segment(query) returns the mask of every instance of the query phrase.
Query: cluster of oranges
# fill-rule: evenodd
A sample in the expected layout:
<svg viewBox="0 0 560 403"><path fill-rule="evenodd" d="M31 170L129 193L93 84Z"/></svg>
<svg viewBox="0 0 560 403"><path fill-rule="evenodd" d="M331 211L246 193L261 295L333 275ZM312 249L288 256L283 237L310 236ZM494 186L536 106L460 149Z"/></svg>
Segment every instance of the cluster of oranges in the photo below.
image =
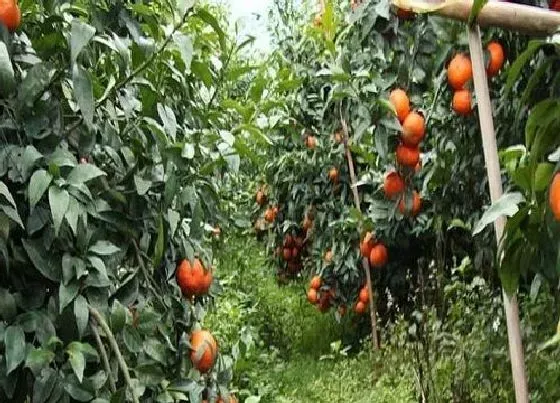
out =
<svg viewBox="0 0 560 403"><path fill-rule="evenodd" d="M366 312L367 310L368 305L369 301L369 293L368 289L366 285L364 285L360 290L358 295L358 299L354 307L354 311L358 314L362 314Z"/></svg>
<svg viewBox="0 0 560 403"><path fill-rule="evenodd" d="M183 259L179 264L176 270L176 281L182 293L186 298L191 299L196 296L200 297L207 295L213 280L213 275L211 270L206 270L203 265L200 259L196 258L192 263L187 259ZM190 358L194 367L202 373L206 373L212 369L216 360L218 352L218 347L216 341L210 332L203 330L196 330L191 333L190 341L191 347L191 353Z"/></svg>
<svg viewBox="0 0 560 403"><path fill-rule="evenodd" d="M7 27L10 32L15 31L19 26L21 22L21 12L16 0L0 0L0 22Z"/></svg>
<svg viewBox="0 0 560 403"><path fill-rule="evenodd" d="M360 252L363 257L368 259L371 267L379 268L383 267L387 264L388 260L388 251L385 245L380 241L376 240L371 232L367 232L361 241L360 246Z"/></svg>
<svg viewBox="0 0 560 403"><path fill-rule="evenodd" d="M311 279L307 293L307 300L312 304L316 306L319 311L323 313L327 312L332 305L333 305L333 301L336 295L335 289L324 285L322 280L320 276L316 275ZM340 306L339 313L344 316L346 310L344 306Z"/></svg>
<svg viewBox="0 0 560 403"><path fill-rule="evenodd" d="M297 274L301 270L302 266L302 255L304 250L305 244L304 238L300 235L295 236L288 233L284 238L282 247L278 248L277 252L281 257L287 264L288 273L292 275Z"/></svg>
<svg viewBox="0 0 560 403"><path fill-rule="evenodd" d="M455 112L460 115L465 116L469 115L472 111L472 95L469 86L473 76L472 64L468 55L464 53L458 53L451 60L447 68L448 83L454 92L452 103L452 107ZM495 76L499 72L503 65L505 57L502 45L496 41L492 41L487 45L486 52L488 56L488 60L486 68L488 78Z"/></svg>
<svg viewBox="0 0 560 403"><path fill-rule="evenodd" d="M396 161L401 171L405 172L417 172L421 169L420 160L420 150L419 145L425 136L425 120L422 114L416 111L411 111L410 102L409 98L403 89L397 88L390 93L389 101L393 105L398 119L402 126L402 132L400 136L400 141L396 150ZM405 181L401 173L395 171L391 171L386 174L384 182L384 191L387 198L391 200L398 200L399 211L403 214L409 213L414 216L418 214L421 208L421 197L417 191L413 191L412 196L412 203L410 208L407 199Z"/></svg>

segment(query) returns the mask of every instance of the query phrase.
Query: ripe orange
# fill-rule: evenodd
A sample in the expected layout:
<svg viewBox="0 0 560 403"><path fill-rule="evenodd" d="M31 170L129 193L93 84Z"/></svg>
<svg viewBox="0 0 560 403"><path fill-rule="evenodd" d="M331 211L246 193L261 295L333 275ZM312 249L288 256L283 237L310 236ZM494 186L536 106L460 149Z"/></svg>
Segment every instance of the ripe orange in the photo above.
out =
<svg viewBox="0 0 560 403"><path fill-rule="evenodd" d="M329 179L332 183L338 183L339 179L339 172L337 168L333 167L332 167L329 171L328 175Z"/></svg>
<svg viewBox="0 0 560 403"><path fill-rule="evenodd" d="M195 259L193 263L186 259L183 259L180 263L176 271L176 281L184 296L188 297L197 296L201 296L207 294L213 279L212 271L205 271L204 267L199 259Z"/></svg>
<svg viewBox="0 0 560 403"><path fill-rule="evenodd" d="M291 235L287 234L284 239L284 246L288 248L293 247L294 245L294 239Z"/></svg>
<svg viewBox="0 0 560 403"><path fill-rule="evenodd" d="M292 259L296 259L299 256L300 252L298 248L296 247L295 246L292 250L291 257L292 255Z"/></svg>
<svg viewBox="0 0 560 403"><path fill-rule="evenodd" d="M335 143L339 144L342 143L343 139L343 136L340 130L336 131L333 137L335 142Z"/></svg>
<svg viewBox="0 0 560 403"><path fill-rule="evenodd" d="M369 292L367 286L365 286L361 288L359 295L359 301L365 304L369 303Z"/></svg>
<svg viewBox="0 0 560 403"><path fill-rule="evenodd" d="M16 0L0 0L0 23L4 24L8 29L11 32L15 31L19 26L21 22L21 12Z"/></svg>
<svg viewBox="0 0 560 403"><path fill-rule="evenodd" d="M411 112L405 119L402 125L403 132L401 138L403 142L407 145L412 146L416 146L421 142L425 135L425 122L424 117L420 114L416 112Z"/></svg>
<svg viewBox="0 0 560 403"><path fill-rule="evenodd" d="M470 114L472 110L472 102L471 91L464 89L455 92L453 98L452 103L452 107L455 112L460 115L466 116Z"/></svg>
<svg viewBox="0 0 560 403"><path fill-rule="evenodd" d="M316 146L317 142L316 137L312 135L308 135L305 140L305 145L310 149L314 149Z"/></svg>
<svg viewBox="0 0 560 403"><path fill-rule="evenodd" d="M292 250L289 248L284 248L283 251L283 255L282 255L284 260L287 261L291 260L292 256Z"/></svg>
<svg viewBox="0 0 560 403"><path fill-rule="evenodd" d="M403 122L410 112L410 102L408 97L405 91L401 89L394 89L390 94L389 100L395 109L398 118L400 122Z"/></svg>
<svg viewBox="0 0 560 403"><path fill-rule="evenodd" d="M360 301L358 301L354 307L355 314L356 313L360 315L365 313L367 308L366 304Z"/></svg>
<svg viewBox="0 0 560 403"><path fill-rule="evenodd" d="M388 260L388 253L387 249L383 243L377 243L371 250L369 258L371 266L377 268L385 266Z"/></svg>
<svg viewBox="0 0 560 403"><path fill-rule="evenodd" d="M261 206L265 204L267 198L265 194L262 190L258 190L255 197L257 204Z"/></svg>
<svg viewBox="0 0 560 403"><path fill-rule="evenodd" d="M265 212L264 217L266 221L270 223L274 222L275 218L275 214L273 209L272 208L268 208Z"/></svg>
<svg viewBox="0 0 560 403"><path fill-rule="evenodd" d="M333 259L333 252L331 250L328 250L325 252L324 259L326 263L331 263Z"/></svg>
<svg viewBox="0 0 560 403"><path fill-rule="evenodd" d="M314 289L316 290L320 288L321 286L322 281L320 276L317 275L313 277L310 283L310 288Z"/></svg>
<svg viewBox="0 0 560 403"><path fill-rule="evenodd" d="M304 245L304 239L301 237L299 236L295 238L294 241L295 246L299 249L302 249Z"/></svg>
<svg viewBox="0 0 560 403"><path fill-rule="evenodd" d="M422 201L420 196L418 192L414 190L413 194L412 205L412 209L409 213L413 216L415 216L420 212L421 208ZM405 196L403 196L403 197L400 201L398 206L399 210L403 215L407 213L405 198Z"/></svg>
<svg viewBox="0 0 560 403"><path fill-rule="evenodd" d="M203 330L196 330L191 333L190 341L191 347L190 359L194 367L202 373L208 372L214 365L218 352L218 347L216 341L210 332Z"/></svg>
<svg viewBox="0 0 560 403"><path fill-rule="evenodd" d="M496 75L502 67L504 62L504 51L502 46L499 42L493 41L488 44L487 49L490 55L489 61L487 67L487 73L488 77L492 77Z"/></svg>
<svg viewBox="0 0 560 403"><path fill-rule="evenodd" d="M418 163L420 158L420 154L418 146L410 147L403 144L397 145L396 156L397 162L401 165L411 167L415 167Z"/></svg>
<svg viewBox="0 0 560 403"><path fill-rule="evenodd" d="M556 173L554 177L550 186L549 193L549 205L556 221L560 221L560 173Z"/></svg>
<svg viewBox="0 0 560 403"><path fill-rule="evenodd" d="M467 82L472 79L472 64L470 59L466 54L460 53L455 55L449 64L447 69L448 81L450 85L454 90L458 90L463 89Z"/></svg>
<svg viewBox="0 0 560 403"><path fill-rule="evenodd" d="M371 232L367 232L362 240L360 244L360 250L362 257L370 258L369 257L371 252L371 250L375 244L375 240L372 233Z"/></svg>
<svg viewBox="0 0 560 403"><path fill-rule="evenodd" d="M313 288L309 288L307 292L307 300L312 304L314 304L318 302L319 300L317 290Z"/></svg>
<svg viewBox="0 0 560 403"><path fill-rule="evenodd" d="M409 20L414 19L415 15L416 14L412 11L407 9L402 8L398 8L397 11L397 16L401 19L405 20Z"/></svg>
<svg viewBox="0 0 560 403"><path fill-rule="evenodd" d="M384 187L384 191L385 195L388 199L392 199L396 196L403 192L405 185L403 178L396 171L392 171L385 174Z"/></svg>

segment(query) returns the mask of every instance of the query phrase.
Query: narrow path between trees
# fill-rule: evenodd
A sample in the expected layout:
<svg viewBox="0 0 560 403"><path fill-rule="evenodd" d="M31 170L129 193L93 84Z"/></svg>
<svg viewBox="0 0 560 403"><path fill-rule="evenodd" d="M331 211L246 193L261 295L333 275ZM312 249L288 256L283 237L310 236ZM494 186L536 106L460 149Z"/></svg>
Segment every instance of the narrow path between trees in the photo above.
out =
<svg viewBox="0 0 560 403"><path fill-rule="evenodd" d="M206 324L214 330L223 347L241 351L235 370L235 384L240 386L239 395L243 400L252 395L259 395L261 402L401 402L414 401L414 379L412 374L402 373L400 379L384 374L381 363L388 357L371 359L370 343L367 338L360 343L357 332L368 333L368 326L357 326L349 316L337 324L333 312L322 314L306 301L303 281L281 286L276 283L273 269L267 265L263 247L252 239L238 238L225 243L228 247L221 252L217 274L222 280L223 294L219 296L216 308L205 320ZM233 341L241 338L240 345L232 346ZM374 365L379 369L372 373Z"/></svg>

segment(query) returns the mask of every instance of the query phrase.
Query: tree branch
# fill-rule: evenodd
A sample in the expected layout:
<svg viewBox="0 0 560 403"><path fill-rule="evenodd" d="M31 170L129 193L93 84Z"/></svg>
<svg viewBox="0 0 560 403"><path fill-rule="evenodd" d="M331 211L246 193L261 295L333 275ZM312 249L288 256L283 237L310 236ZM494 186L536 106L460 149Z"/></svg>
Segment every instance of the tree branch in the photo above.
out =
<svg viewBox="0 0 560 403"><path fill-rule="evenodd" d="M121 353L117 342L112 332L107 323L104 319L100 312L91 306L88 307L90 314L103 330L105 334L108 339L112 349L122 370L126 385L130 390L132 395L132 399L134 403L139 403L138 398L132 384L127 364L123 357Z"/></svg>
<svg viewBox="0 0 560 403"><path fill-rule="evenodd" d="M101 340L95 321L92 318L90 321L90 325L99 350L104 368L108 375L108 379L111 393L116 393L116 387L115 380L112 373L110 366L108 357L106 349Z"/></svg>

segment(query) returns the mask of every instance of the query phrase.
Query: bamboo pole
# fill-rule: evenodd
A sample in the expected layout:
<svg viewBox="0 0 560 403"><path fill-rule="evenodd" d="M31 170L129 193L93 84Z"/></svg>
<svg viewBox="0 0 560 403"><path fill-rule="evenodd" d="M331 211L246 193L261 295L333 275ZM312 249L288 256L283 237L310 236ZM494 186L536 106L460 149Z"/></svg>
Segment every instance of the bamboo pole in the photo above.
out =
<svg viewBox="0 0 560 403"><path fill-rule="evenodd" d="M374 349L378 350L380 347L379 339L377 329L377 318L376 314L377 312L374 297L373 288L370 270L369 262L367 258L363 257L362 260L362 266L366 274L366 283L368 290L369 298L369 302L372 332L372 341ZM361 212L360 201L357 186L357 182L354 170L352 154L351 153L348 146L349 132L347 124L341 113L341 123L343 131L343 141L346 157L348 164L351 183L351 187L356 208Z"/></svg>
<svg viewBox="0 0 560 403"><path fill-rule="evenodd" d="M547 36L556 33L560 28L560 13L542 8L501 1L489 1L481 10L476 19L480 27L497 27L536 36ZM473 0L449 0L442 2L415 0L393 0L393 4L398 7L412 10L419 13L431 13L459 21L467 22L473 5Z"/></svg>
<svg viewBox="0 0 560 403"><path fill-rule="evenodd" d="M490 99L479 26L475 25L467 28L470 52L473 69L474 85L476 94L484 154L492 203L496 202L502 195L502 185L498 154L492 115L492 107ZM516 403L527 403L529 400L520 327L518 303L516 295L508 296L503 290L503 296L507 325L509 350L516 398ZM500 216L494 223L495 232L498 248L504 232L505 216Z"/></svg>

